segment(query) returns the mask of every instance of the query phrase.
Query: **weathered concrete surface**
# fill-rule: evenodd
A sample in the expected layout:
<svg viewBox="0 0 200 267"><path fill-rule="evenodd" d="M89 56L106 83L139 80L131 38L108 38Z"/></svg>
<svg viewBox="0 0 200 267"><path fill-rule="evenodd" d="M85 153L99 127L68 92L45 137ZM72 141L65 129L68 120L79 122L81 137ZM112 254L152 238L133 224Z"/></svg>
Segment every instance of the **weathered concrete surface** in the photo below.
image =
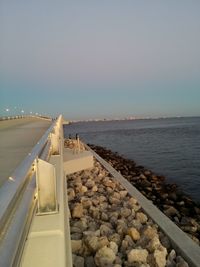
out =
<svg viewBox="0 0 200 267"><path fill-rule="evenodd" d="M4 121L0 121L0 187L4 181L8 178L25 157L31 150L39 140L45 132L52 122L47 120L36 118L25 118L21 119L12 120Z"/></svg>

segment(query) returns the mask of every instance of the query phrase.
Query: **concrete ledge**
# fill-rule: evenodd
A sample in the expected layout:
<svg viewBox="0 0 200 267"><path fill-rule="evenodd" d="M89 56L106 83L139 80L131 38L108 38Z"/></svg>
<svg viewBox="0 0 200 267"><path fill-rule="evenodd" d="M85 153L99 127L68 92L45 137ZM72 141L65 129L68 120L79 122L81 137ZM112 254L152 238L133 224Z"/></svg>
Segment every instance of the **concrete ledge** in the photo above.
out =
<svg viewBox="0 0 200 267"><path fill-rule="evenodd" d="M74 154L72 149L64 148L64 154L63 152L64 161L64 165L63 163L65 174L69 174L83 170L88 169L93 167L93 156L91 152L87 151L83 151L77 154Z"/></svg>
<svg viewBox="0 0 200 267"><path fill-rule="evenodd" d="M91 151L95 158L112 174L114 178L120 182L129 193L131 195L136 198L143 209L153 220L162 230L170 239L173 246L180 255L182 255L191 267L200 267L200 247L190 238L177 226L166 216L155 206L145 197L133 186L119 173L109 164L96 153L92 149L86 145L86 148Z"/></svg>

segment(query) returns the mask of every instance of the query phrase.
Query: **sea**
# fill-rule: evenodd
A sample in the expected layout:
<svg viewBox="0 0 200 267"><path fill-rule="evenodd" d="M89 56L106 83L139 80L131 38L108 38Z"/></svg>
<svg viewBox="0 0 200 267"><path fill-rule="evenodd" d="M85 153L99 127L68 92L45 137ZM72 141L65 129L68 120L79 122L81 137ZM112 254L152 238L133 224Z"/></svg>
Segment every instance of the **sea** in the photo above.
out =
<svg viewBox="0 0 200 267"><path fill-rule="evenodd" d="M167 183L176 183L181 189L185 193L193 198L196 202L200 203L200 117L186 117L184 118L173 118L151 119L129 120L114 121L80 122L70 124L64 126L64 133L66 138L70 135L74 138L76 133L79 135L80 139L87 143L102 146L120 154L123 157L134 160L136 164L141 165L151 170L156 174L165 175Z"/></svg>

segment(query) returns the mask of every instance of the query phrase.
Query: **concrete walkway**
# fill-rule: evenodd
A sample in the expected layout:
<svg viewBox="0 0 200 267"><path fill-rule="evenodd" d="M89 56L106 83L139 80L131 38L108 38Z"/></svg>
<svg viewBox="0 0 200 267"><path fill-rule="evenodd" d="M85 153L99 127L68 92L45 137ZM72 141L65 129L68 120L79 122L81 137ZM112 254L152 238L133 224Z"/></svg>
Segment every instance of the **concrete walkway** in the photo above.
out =
<svg viewBox="0 0 200 267"><path fill-rule="evenodd" d="M51 124L51 121L46 120L37 118L22 118L24 119L19 119L4 121L0 121L0 186L12 173L21 162L31 150L39 140Z"/></svg>

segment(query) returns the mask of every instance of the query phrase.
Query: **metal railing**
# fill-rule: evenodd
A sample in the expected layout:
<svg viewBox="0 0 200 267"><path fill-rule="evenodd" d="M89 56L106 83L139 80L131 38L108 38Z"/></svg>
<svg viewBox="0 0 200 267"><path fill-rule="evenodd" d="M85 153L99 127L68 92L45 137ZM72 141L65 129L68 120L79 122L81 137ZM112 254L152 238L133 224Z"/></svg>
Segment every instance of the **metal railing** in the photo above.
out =
<svg viewBox="0 0 200 267"><path fill-rule="evenodd" d="M47 116L39 115L16 115L14 116L0 116L0 121L12 120L16 119L29 118L38 118L50 120L53 119Z"/></svg>
<svg viewBox="0 0 200 267"><path fill-rule="evenodd" d="M13 266L18 266L21 256L32 218L35 212L37 204L36 187L36 162L38 158L45 160L48 160L49 156L55 152L53 147L52 134L56 135L59 140L60 129L62 125L62 116L59 116L57 120L53 121L51 125L33 149L13 173L4 183L0 188L0 266L4 267Z"/></svg>

